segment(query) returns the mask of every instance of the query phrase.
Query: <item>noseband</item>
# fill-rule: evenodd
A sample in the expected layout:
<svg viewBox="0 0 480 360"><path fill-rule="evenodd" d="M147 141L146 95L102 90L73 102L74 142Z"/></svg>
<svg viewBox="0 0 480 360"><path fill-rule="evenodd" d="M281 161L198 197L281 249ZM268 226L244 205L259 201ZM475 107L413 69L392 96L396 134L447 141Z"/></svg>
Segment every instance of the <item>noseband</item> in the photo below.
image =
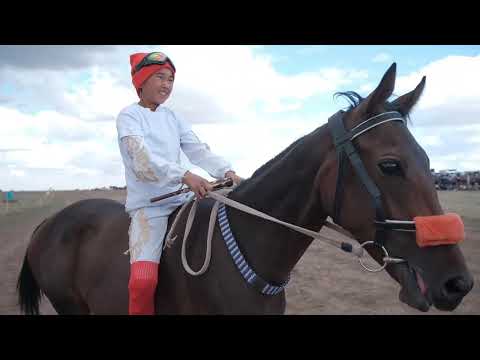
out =
<svg viewBox="0 0 480 360"><path fill-rule="evenodd" d="M404 125L406 121L402 115L396 111L385 112L367 119L349 131L346 130L343 121L344 111L339 111L328 119L328 126L332 135L338 158L338 172L335 195L334 215L333 221L338 224L340 216L340 212L344 189L344 178L347 166L347 160L349 160L356 174L371 197L373 205L375 209L375 221L376 231L374 241L369 241L362 244L363 247L370 244L380 247L385 254L384 263L381 268L375 270L368 268L362 263L365 268L370 271L379 271L384 269L388 263L395 263L404 262L404 259L394 258L390 258L384 246L386 234L386 231L400 231L415 232L416 230L414 221L403 221L387 219L384 212L381 199L381 193L376 185L370 177L353 143L353 140L370 130L382 124L393 121L401 121Z"/></svg>

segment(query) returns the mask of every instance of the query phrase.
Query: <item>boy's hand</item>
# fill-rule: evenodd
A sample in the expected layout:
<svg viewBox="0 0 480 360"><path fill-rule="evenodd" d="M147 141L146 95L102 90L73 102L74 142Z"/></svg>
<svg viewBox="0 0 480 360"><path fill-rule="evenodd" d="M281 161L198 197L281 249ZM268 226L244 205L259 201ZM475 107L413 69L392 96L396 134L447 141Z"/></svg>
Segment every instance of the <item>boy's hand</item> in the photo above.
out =
<svg viewBox="0 0 480 360"><path fill-rule="evenodd" d="M212 185L205 179L197 175L187 171L182 179L182 183L186 184L195 194L198 199L203 199L207 193L207 192L212 190Z"/></svg>

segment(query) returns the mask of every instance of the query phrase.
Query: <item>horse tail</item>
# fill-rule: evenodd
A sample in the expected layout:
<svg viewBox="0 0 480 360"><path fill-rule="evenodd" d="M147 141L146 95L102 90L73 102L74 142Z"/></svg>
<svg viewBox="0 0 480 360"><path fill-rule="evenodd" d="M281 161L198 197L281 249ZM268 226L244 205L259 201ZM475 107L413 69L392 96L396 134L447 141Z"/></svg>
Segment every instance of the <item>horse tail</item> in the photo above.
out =
<svg viewBox="0 0 480 360"><path fill-rule="evenodd" d="M39 304L41 299L42 293L40 288L38 284L33 275L28 259L27 254L25 255L23 263L18 280L17 284L18 298L18 302L20 306L21 311L26 314L31 315L39 315ZM32 234L32 239L38 228L48 219L46 219L36 227Z"/></svg>
<svg viewBox="0 0 480 360"><path fill-rule="evenodd" d="M34 277L27 258L27 255L25 255L23 263L17 285L18 297L20 307L22 312L28 315L39 315L39 304L41 296L41 291Z"/></svg>

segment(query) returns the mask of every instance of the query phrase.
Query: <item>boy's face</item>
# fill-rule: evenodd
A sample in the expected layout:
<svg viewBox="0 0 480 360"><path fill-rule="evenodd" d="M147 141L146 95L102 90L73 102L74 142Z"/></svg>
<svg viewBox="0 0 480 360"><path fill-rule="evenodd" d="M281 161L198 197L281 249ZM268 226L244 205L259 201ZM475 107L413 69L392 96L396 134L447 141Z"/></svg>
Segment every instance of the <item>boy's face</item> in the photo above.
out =
<svg viewBox="0 0 480 360"><path fill-rule="evenodd" d="M157 105L163 104L168 98L172 90L174 81L174 77L170 69L166 68L163 68L148 78L142 86L141 98L145 101L153 103Z"/></svg>

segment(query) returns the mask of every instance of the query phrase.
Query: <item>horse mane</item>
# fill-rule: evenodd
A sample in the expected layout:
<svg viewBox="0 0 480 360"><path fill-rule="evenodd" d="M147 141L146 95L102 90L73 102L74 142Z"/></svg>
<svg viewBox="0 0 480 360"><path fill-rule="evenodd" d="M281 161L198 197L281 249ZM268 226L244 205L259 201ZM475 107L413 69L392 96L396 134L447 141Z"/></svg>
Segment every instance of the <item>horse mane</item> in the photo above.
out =
<svg viewBox="0 0 480 360"><path fill-rule="evenodd" d="M345 110L349 111L359 106L361 102L366 99L354 91L347 91L345 92L337 92L333 95L334 99L340 97L346 98L350 104ZM388 101L384 104L386 111L399 111L399 107L392 103L396 99L392 99L394 100ZM406 118L407 122L411 124L410 111L402 115ZM394 93L393 96L396 98L399 98Z"/></svg>
<svg viewBox="0 0 480 360"><path fill-rule="evenodd" d="M356 92L352 91L348 91L344 92L338 92L334 93L333 98L335 99L339 97L345 97L350 104L350 106L345 110L349 111L357 107L364 99L363 97Z"/></svg>

